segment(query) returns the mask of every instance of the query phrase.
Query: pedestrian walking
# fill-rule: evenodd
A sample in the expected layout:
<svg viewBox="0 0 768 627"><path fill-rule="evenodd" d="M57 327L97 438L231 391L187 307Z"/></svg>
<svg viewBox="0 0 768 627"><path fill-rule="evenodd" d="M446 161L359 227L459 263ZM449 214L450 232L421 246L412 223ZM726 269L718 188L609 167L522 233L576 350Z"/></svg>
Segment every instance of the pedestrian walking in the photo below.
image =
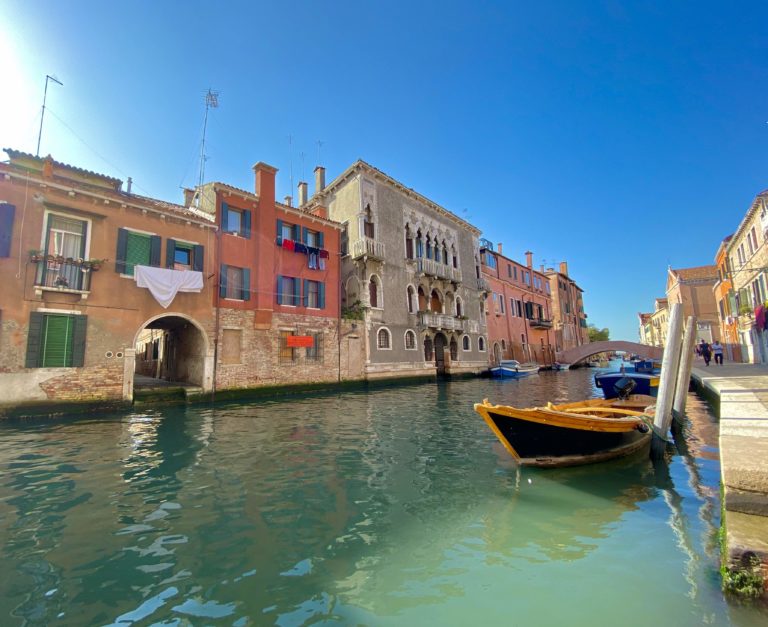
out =
<svg viewBox="0 0 768 627"><path fill-rule="evenodd" d="M723 364L723 347L719 341L715 340L712 345L712 352L714 356L715 363L721 365Z"/></svg>
<svg viewBox="0 0 768 627"><path fill-rule="evenodd" d="M705 366L709 366L711 359L712 354L710 345L706 341L702 339L700 346L699 345L700 352L705 362Z"/></svg>

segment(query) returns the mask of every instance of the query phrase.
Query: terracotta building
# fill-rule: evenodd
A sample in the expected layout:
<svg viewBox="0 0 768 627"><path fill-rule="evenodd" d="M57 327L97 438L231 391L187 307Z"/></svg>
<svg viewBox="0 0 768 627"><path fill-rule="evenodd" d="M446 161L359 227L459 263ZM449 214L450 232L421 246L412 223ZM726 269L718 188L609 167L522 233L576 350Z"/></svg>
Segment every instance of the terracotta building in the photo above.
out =
<svg viewBox="0 0 768 627"><path fill-rule="evenodd" d="M549 277L533 268L533 253L526 252L526 265L519 263L503 255L501 243L496 251L489 240L480 240L480 260L483 278L488 282L489 296L485 302L485 311L492 362L497 363L502 359L515 359L522 362L536 362L547 366L555 361L555 332L553 328L551 290Z"/></svg>
<svg viewBox="0 0 768 627"><path fill-rule="evenodd" d="M742 358L745 362L756 363L768 363L768 330L766 330L766 306L768 302L768 247L766 240L768 233L768 189L756 196L745 215L726 247L727 262L729 270L728 275L732 282L732 315L738 316L738 332Z"/></svg>
<svg viewBox="0 0 768 627"><path fill-rule="evenodd" d="M742 355L739 334L738 312L727 251L728 244L732 238L732 235L725 238L719 246L715 258L715 264L717 268L718 278L713 288L713 292L718 310L721 340L725 351L725 358L730 361L742 362Z"/></svg>
<svg viewBox="0 0 768 627"><path fill-rule="evenodd" d="M695 316L697 321L696 338L697 342L702 339L710 343L715 340L721 340L720 334L719 319L713 289L718 278L717 266L712 265L691 268L677 269L668 268L668 272L666 288L667 301L669 305L677 303L682 304L683 317L684 322L689 316Z"/></svg>
<svg viewBox="0 0 768 627"><path fill-rule="evenodd" d="M139 338L152 335L157 341L138 359L155 360L151 376L173 379L207 392L213 387L214 367L213 320L215 224L212 217L199 211L137 195L122 189L122 181L54 161L6 149L10 161L0 164L0 230L5 234L0 251L0 271L5 286L0 293L0 405L6 407L28 403L61 405L65 401L131 401Z"/></svg>
<svg viewBox="0 0 768 627"><path fill-rule="evenodd" d="M552 268L547 269L545 273L550 283L550 291L552 299L552 308L555 337L555 350L559 352L589 343L587 316L584 310L583 291L569 275L567 262L561 262L557 271Z"/></svg>
<svg viewBox="0 0 768 627"><path fill-rule="evenodd" d="M217 264L213 271L217 288L213 295L217 343L216 388L249 388L258 386L333 381L351 377L340 357L339 253L341 225L328 219L326 208L316 203L299 208L275 200L276 168L260 162L254 166L255 184L253 193L219 182L209 183L197 190L187 192L187 198L207 214L214 215L220 229L216 242ZM307 186L301 182L300 191Z"/></svg>

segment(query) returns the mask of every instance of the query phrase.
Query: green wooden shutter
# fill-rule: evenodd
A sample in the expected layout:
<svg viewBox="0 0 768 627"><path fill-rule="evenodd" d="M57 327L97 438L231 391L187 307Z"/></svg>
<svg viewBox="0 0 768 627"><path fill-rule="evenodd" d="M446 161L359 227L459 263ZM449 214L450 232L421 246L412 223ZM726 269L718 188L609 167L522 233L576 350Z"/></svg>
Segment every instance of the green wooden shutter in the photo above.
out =
<svg viewBox="0 0 768 627"><path fill-rule="evenodd" d="M309 229L306 227L302 227L301 232L301 241L306 245L308 245L308 233Z"/></svg>
<svg viewBox="0 0 768 627"><path fill-rule="evenodd" d="M87 315L74 315L73 320L72 349L72 360L71 365L74 367L84 367L84 360L86 343Z"/></svg>
<svg viewBox="0 0 768 627"><path fill-rule="evenodd" d="M169 238L166 242L166 268L173 268L174 266L176 243L174 239Z"/></svg>
<svg viewBox="0 0 768 627"><path fill-rule="evenodd" d="M319 301L318 305L320 309L325 309L325 285L323 281L318 284L318 299Z"/></svg>
<svg viewBox="0 0 768 627"><path fill-rule="evenodd" d="M282 246L282 232L283 224L282 220L278 219L276 223L276 242L278 246Z"/></svg>
<svg viewBox="0 0 768 627"><path fill-rule="evenodd" d="M309 304L309 280L303 278L303 306L308 308Z"/></svg>
<svg viewBox="0 0 768 627"><path fill-rule="evenodd" d="M43 337L40 363L41 367L68 367L72 365L73 327L73 316L67 315L47 314L43 326Z"/></svg>
<svg viewBox="0 0 768 627"><path fill-rule="evenodd" d="M283 278L280 274L277 277L277 304L283 304Z"/></svg>
<svg viewBox="0 0 768 627"><path fill-rule="evenodd" d="M118 230L115 271L120 274L126 274L126 260L128 241L128 235L129 233L126 229L120 228Z"/></svg>
<svg viewBox="0 0 768 627"><path fill-rule="evenodd" d="M124 274L130 275L134 275L134 270L136 265L147 265L151 257L151 238L145 235L131 232L128 232L127 239L127 248L125 258L125 269Z"/></svg>
<svg viewBox="0 0 768 627"><path fill-rule="evenodd" d="M35 368L40 366L39 360L40 360L42 332L42 326L45 318L45 314L37 312L32 312L30 316L25 366L27 368Z"/></svg>
<svg viewBox="0 0 768 627"><path fill-rule="evenodd" d="M324 233L320 230L318 233L318 246L320 249L324 248Z"/></svg>
<svg viewBox="0 0 768 627"><path fill-rule="evenodd" d="M226 298L227 294L227 266L222 264L220 267L219 288L219 294L221 298Z"/></svg>
<svg viewBox="0 0 768 627"><path fill-rule="evenodd" d="M228 232L228 205L222 201L221 206L221 223L223 232Z"/></svg>
<svg viewBox="0 0 768 627"><path fill-rule="evenodd" d="M292 225L292 239L297 242L301 241L300 236L301 236L300 232L300 228L299 225Z"/></svg>
<svg viewBox="0 0 768 627"><path fill-rule="evenodd" d="M10 255L15 209L14 205L3 202L0 206L0 257L9 257Z"/></svg>
<svg viewBox="0 0 768 627"><path fill-rule="evenodd" d="M152 235L150 239L150 257L149 262L150 266L155 267L160 267L161 263L161 237L156 235Z"/></svg>
<svg viewBox="0 0 768 627"><path fill-rule="evenodd" d="M204 245L194 245L192 255L193 256L192 263L192 267L193 271L203 272L204 264Z"/></svg>
<svg viewBox="0 0 768 627"><path fill-rule="evenodd" d="M301 303L301 292L300 294L301 287L301 283L298 278L294 278L293 281L294 291L292 304L295 306L299 306Z"/></svg>
<svg viewBox="0 0 768 627"><path fill-rule="evenodd" d="M251 292L250 285L250 270L246 268L242 272L242 294L241 298L245 301L249 301Z"/></svg>
<svg viewBox="0 0 768 627"><path fill-rule="evenodd" d="M243 213L243 234L242 232L243 237L250 239L251 235L251 211L246 209Z"/></svg>

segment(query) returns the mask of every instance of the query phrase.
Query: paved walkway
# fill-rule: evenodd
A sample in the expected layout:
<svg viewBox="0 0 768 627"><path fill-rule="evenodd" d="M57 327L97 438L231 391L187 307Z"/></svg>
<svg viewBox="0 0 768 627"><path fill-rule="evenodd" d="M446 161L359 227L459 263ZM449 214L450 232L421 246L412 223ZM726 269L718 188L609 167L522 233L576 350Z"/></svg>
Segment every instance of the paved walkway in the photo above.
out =
<svg viewBox="0 0 768 627"><path fill-rule="evenodd" d="M735 566L744 561L745 556L756 555L768 569L768 366L764 365L727 363L721 366L713 362L707 367L701 359L695 359L692 376L699 385L719 398L721 475L723 485L728 558L729 565Z"/></svg>

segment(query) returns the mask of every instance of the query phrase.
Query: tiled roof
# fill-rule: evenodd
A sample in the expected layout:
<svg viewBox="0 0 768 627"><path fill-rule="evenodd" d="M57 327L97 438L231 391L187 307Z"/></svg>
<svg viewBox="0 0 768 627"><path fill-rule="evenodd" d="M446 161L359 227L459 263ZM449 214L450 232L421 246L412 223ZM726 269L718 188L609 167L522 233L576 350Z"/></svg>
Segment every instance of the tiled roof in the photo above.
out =
<svg viewBox="0 0 768 627"><path fill-rule="evenodd" d="M717 266L712 265L678 269L671 269L670 272L674 274L682 281L701 280L716 279L718 276Z"/></svg>
<svg viewBox="0 0 768 627"><path fill-rule="evenodd" d="M80 168L61 162L51 159L52 163L56 166L68 169L80 174L98 177L107 181L121 185L122 185L122 180L102 174ZM3 148L3 151L7 153L11 159L20 159L35 160L42 163L49 157L41 157L9 148Z"/></svg>

